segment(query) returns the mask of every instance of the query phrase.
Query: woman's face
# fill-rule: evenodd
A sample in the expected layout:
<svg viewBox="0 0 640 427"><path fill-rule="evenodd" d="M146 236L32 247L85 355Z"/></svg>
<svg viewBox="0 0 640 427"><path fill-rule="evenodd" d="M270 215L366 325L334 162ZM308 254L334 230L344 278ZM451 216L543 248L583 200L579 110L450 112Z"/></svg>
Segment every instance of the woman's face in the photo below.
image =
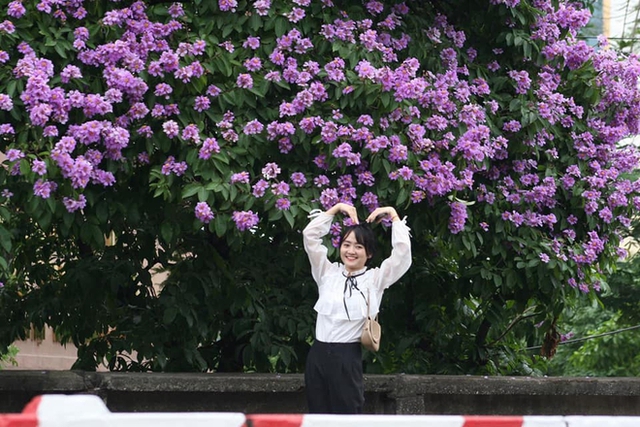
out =
<svg viewBox="0 0 640 427"><path fill-rule="evenodd" d="M347 271L351 272L355 272L364 268L367 261L370 257L367 253L364 246L362 244L358 243L353 232L351 232L345 236L340 247L340 257Z"/></svg>

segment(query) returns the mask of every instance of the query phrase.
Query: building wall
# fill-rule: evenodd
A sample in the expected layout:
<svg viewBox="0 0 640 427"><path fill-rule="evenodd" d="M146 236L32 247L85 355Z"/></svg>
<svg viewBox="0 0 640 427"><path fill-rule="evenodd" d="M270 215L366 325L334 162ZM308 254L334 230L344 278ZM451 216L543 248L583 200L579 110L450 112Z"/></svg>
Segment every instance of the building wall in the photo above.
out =
<svg viewBox="0 0 640 427"><path fill-rule="evenodd" d="M47 328L39 333L32 329L29 340L23 341L18 341L13 344L20 350L15 358L17 362L17 366L8 365L3 369L23 369L46 370L67 370L71 368L76 359L77 350L75 346L71 345L64 346L55 339L55 335L51 328Z"/></svg>

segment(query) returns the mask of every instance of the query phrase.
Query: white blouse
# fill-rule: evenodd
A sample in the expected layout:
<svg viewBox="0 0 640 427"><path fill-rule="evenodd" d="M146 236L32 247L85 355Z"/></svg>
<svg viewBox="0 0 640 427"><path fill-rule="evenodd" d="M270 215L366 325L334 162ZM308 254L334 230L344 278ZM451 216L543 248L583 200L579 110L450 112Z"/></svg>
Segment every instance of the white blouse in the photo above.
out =
<svg viewBox="0 0 640 427"><path fill-rule="evenodd" d="M405 219L392 222L392 251L390 256L381 263L380 267L364 269L352 274L357 282L357 289L345 285L347 278L347 271L342 263L329 261L327 256L328 250L323 244L322 238L328 234L334 216L321 212L303 230L304 247L310 260L312 275L318 286L319 298L314 307L317 313L316 332L316 340L329 343L342 343L359 342L367 313L367 306L365 298L370 298L370 316L374 317L378 312L384 291L403 276L410 267L412 261L411 254L410 231Z"/></svg>

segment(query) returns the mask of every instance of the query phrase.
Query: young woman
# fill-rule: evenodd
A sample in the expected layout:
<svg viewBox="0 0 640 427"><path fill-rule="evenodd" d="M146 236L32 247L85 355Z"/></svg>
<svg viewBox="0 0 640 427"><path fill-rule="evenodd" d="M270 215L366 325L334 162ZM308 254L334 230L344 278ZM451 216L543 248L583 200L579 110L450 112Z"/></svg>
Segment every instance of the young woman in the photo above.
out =
<svg viewBox="0 0 640 427"><path fill-rule="evenodd" d="M312 275L318 286L319 298L314 307L317 313L315 341L308 355L305 372L305 382L309 413L357 414L362 412L364 400L364 389L360 338L367 313L367 300L370 301L370 316L374 317L378 313L384 290L401 278L411 265L411 249L409 229L393 207L379 207L371 213L364 224L359 224L355 207L344 203L339 203L326 211L316 215L303 231L304 247L310 260ZM379 267L369 268L368 263L374 254L376 239L368 223L380 220L386 216L392 221L392 251L390 257L384 260ZM326 248L321 240L329 233L334 216L339 213L347 215L354 224L343 231L339 247L341 263L328 261Z"/></svg>

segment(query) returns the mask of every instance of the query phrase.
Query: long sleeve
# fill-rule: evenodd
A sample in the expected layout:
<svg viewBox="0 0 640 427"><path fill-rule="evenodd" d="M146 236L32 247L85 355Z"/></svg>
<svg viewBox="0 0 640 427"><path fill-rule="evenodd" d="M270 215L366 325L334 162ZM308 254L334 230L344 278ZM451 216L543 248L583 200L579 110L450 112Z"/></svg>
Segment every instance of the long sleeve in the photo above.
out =
<svg viewBox="0 0 640 427"><path fill-rule="evenodd" d="M390 256L381 263L380 272L382 289L386 289L401 278L408 270L412 262L412 258L410 236L410 229L406 224L406 220L398 220L393 222L392 227L392 251Z"/></svg>
<svg viewBox="0 0 640 427"><path fill-rule="evenodd" d="M312 275L319 287L322 283L322 279L331 265L327 255L328 251L322 240L329 232L333 217L334 216L321 213L307 225L303 231L303 238L304 248L308 256L311 265Z"/></svg>

